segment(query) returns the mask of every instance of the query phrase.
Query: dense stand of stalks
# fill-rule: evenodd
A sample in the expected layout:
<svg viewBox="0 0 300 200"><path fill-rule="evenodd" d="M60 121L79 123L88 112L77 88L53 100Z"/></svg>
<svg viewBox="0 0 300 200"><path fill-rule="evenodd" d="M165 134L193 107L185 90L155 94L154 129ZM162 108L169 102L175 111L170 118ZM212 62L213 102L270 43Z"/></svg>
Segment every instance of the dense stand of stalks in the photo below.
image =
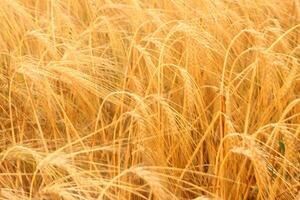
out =
<svg viewBox="0 0 300 200"><path fill-rule="evenodd" d="M1 0L0 7L0 199L23 200L127 200L225 199L245 200L250 199L300 199L300 2L296 0Z"/></svg>

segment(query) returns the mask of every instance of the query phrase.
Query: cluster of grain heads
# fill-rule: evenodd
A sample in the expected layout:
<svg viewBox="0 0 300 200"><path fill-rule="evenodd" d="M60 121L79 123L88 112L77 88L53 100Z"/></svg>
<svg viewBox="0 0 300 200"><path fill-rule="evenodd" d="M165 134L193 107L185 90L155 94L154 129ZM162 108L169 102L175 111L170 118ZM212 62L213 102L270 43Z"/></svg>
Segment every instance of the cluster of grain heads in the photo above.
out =
<svg viewBox="0 0 300 200"><path fill-rule="evenodd" d="M0 6L0 199L29 200L125 200L130 199L137 200L192 199L196 200L243 199L285 199L299 199L300 191L300 38L300 4L298 0L231 0L150 0L2 0Z"/></svg>

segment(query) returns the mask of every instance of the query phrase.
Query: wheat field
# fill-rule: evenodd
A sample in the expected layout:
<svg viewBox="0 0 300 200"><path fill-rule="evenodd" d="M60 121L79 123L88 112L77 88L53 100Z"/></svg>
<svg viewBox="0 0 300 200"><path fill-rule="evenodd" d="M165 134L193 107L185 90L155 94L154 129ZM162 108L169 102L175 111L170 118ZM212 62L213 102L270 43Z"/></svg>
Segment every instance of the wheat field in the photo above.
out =
<svg viewBox="0 0 300 200"><path fill-rule="evenodd" d="M182 200L186 199L201 200L285 200L300 199L300 0L0 0L0 200Z"/></svg>

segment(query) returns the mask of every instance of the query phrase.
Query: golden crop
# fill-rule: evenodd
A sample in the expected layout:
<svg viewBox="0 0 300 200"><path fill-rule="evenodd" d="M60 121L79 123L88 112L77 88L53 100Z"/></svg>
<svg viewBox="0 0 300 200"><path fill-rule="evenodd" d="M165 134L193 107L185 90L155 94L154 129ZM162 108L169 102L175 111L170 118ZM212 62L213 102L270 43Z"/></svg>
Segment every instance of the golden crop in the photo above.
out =
<svg viewBox="0 0 300 200"><path fill-rule="evenodd" d="M278 200L300 199L300 0L0 0L0 200L182 200L186 199L201 200Z"/></svg>

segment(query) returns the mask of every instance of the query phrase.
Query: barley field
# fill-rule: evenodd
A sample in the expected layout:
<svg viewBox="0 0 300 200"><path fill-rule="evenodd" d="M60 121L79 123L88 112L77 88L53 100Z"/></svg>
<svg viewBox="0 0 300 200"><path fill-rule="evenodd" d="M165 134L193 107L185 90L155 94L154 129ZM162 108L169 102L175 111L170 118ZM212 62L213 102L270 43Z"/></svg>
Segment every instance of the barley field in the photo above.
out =
<svg viewBox="0 0 300 200"><path fill-rule="evenodd" d="M0 0L0 200L255 200L300 200L300 0Z"/></svg>

